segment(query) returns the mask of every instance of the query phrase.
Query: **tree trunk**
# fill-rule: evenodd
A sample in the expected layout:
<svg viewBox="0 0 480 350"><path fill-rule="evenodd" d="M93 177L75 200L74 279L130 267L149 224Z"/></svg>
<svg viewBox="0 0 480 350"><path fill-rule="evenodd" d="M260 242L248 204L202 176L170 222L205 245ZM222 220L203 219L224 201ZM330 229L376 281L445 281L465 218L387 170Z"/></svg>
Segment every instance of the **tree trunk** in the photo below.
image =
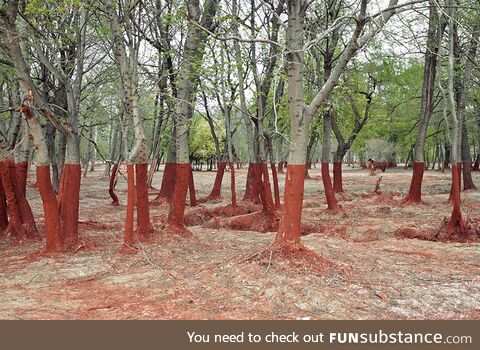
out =
<svg viewBox="0 0 480 350"><path fill-rule="evenodd" d="M9 222L8 219L7 208L6 197L2 181L1 180L1 175L0 177L0 236L8 226Z"/></svg>
<svg viewBox="0 0 480 350"><path fill-rule="evenodd" d="M198 205L196 197L196 193L192 168L190 165L189 183L189 187L190 203L190 207L193 207Z"/></svg>
<svg viewBox="0 0 480 350"><path fill-rule="evenodd" d="M232 208L236 208L237 206L236 194L235 183L235 169L234 164L235 163L231 162L229 164L230 171L230 175L231 179L230 178L231 188L231 204Z"/></svg>
<svg viewBox="0 0 480 350"><path fill-rule="evenodd" d="M421 188L425 166L424 154L425 142L428 125L432 115L434 107L434 90L436 75L437 58L438 54L439 46L445 27L443 23L439 23L439 19L437 5L434 0L429 0L429 25L427 37L423 82L421 102L421 110L419 126L416 140L414 153L413 172L409 193L403 201L404 204L417 204L422 202L421 197Z"/></svg>
<svg viewBox="0 0 480 350"><path fill-rule="evenodd" d="M205 49L204 44L207 38L207 32L190 23L185 41L182 61L180 65L180 70L178 76L178 99L174 114L176 128L176 179L172 202L170 207L168 219L170 228L184 235L190 236L191 234L184 226L184 216L186 197L189 184L190 172L191 168L189 158L188 135L188 129L189 121L192 115L195 98L195 92L197 81L195 78L198 74L196 65L200 64L203 57ZM207 0L204 5L204 10L201 17L199 2L195 0L187 1L187 7L189 19L193 22L199 22L205 28L211 28L218 5L218 0Z"/></svg>
<svg viewBox="0 0 480 350"><path fill-rule="evenodd" d="M466 123L463 123L462 131L461 154L462 158L463 180L464 190L475 190L476 188L475 184L474 184L471 172L472 168L472 161L468 143L468 135L467 130Z"/></svg>
<svg viewBox="0 0 480 350"><path fill-rule="evenodd" d="M333 163L333 191L336 193L340 193L344 192L343 188L342 169L342 163L341 161L337 161Z"/></svg>
<svg viewBox="0 0 480 350"><path fill-rule="evenodd" d="M173 126L172 131L172 135L171 140L169 146L167 157L167 161L164 166L162 181L161 187L159 193L152 203L157 204L164 200L165 200L169 203L171 203L172 198L175 186L176 172L176 141L175 143L176 135L176 128L177 127Z"/></svg>
<svg viewBox="0 0 480 350"><path fill-rule="evenodd" d="M119 167L120 161L120 157L119 159L113 166L112 171L110 176L109 187L109 193L112 199L112 203L110 203L114 206L119 206L119 202L118 197L115 193L114 190L116 185L117 179L117 175Z"/></svg>
<svg viewBox="0 0 480 350"><path fill-rule="evenodd" d="M200 202L205 202L221 198L221 190L222 182L227 163L225 162L218 162L217 165L217 170L215 178L214 184L210 193L206 198L200 200Z"/></svg>
<svg viewBox="0 0 480 350"><path fill-rule="evenodd" d="M25 103L20 106L20 110L24 115L27 121L33 140L34 145L36 149L36 170L38 187L42 201L44 210L46 237L46 252L58 252L64 250L63 232L57 199L51 183L50 174L50 167L48 154L48 150L43 132L40 124L34 113ZM23 90L28 92L28 84L27 87Z"/></svg>
<svg viewBox="0 0 480 350"><path fill-rule="evenodd" d="M284 203L278 231L276 238L276 243L284 246L299 243L301 234L301 219L304 189L304 181L306 165L307 149L309 126L304 114L304 89L303 82L304 68L303 45L304 34L303 30L305 14L301 8L301 0L292 0L287 3L288 11L287 45L288 108L291 124L290 140L295 140L290 145L285 186Z"/></svg>
<svg viewBox="0 0 480 350"><path fill-rule="evenodd" d="M273 161L271 164L272 177L274 186L275 209L279 210L281 209L280 195L279 190L279 186L277 173L275 164Z"/></svg>
<svg viewBox="0 0 480 350"><path fill-rule="evenodd" d="M113 6L107 6L107 11L114 44L113 49L116 64L120 74L122 86L122 91L125 107L125 114L130 120L133 125L135 138L135 142L129 154L127 162L128 186L127 213L125 227L125 243L130 244L133 228L133 223L129 221L133 218L133 212L136 204L137 210L137 236L141 240L154 231L150 221L147 178L148 164L147 147L143 122L140 113L138 97L138 84L137 67L138 63L136 60L137 50L130 41L128 48L130 53L128 57L124 42L123 30L131 30L128 26L121 28L118 14ZM136 182L134 177L136 171ZM133 194L134 198L130 198Z"/></svg>
<svg viewBox="0 0 480 350"><path fill-rule="evenodd" d="M339 207L338 207L334 192L330 175L329 171L330 155L330 148L331 120L332 116L331 115L332 112L329 106L323 113L324 121L323 137L322 154L322 162L321 169L323 186L324 186L325 195L327 202L327 209L333 211L338 211ZM326 75L326 79L331 74L327 70Z"/></svg>
<svg viewBox="0 0 480 350"><path fill-rule="evenodd" d="M462 112L458 113L458 109L455 92L455 80L455 49L457 46L456 40L458 36L456 32L455 17L456 10L453 1L449 1L449 5L453 5L449 9L448 28L448 42L449 46L448 55L448 92L450 111L452 122L451 153L452 177L451 198L453 203L453 207L450 219L447 228L447 234L452 236L457 229L461 233L465 232L466 228L462 218L460 193L461 183L461 154L462 132L464 120L463 119L464 114Z"/></svg>

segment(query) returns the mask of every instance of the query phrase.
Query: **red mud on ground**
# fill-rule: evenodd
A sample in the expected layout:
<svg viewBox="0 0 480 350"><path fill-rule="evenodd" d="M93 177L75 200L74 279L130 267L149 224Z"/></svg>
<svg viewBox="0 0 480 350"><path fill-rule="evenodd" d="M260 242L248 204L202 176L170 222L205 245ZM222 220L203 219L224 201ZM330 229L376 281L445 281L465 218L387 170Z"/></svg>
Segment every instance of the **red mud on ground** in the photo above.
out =
<svg viewBox="0 0 480 350"><path fill-rule="evenodd" d="M336 197L343 210L337 213L327 212L321 181L307 181L305 187L306 198L303 213L302 243L330 264L328 270L321 272L289 264L265 255L264 249L273 242L275 234L212 228L206 228L214 216L223 216L218 220L225 220L238 212L223 208L229 204L230 192L229 173L225 173L222 189L223 198L187 210L187 222L194 238L189 239L168 235L162 231L169 208L164 205L151 207L151 216L156 232L151 242L138 243L134 254L120 254L126 208L126 182L120 175L117 190L120 206L112 206L108 191L108 179L101 179L103 172L101 168L82 179L79 228L84 244L73 254L43 255L44 242L17 243L5 238L0 239L0 318L5 319L365 319L480 319L480 252L478 243L446 243L396 237L401 230L408 233L435 232L452 209L447 202L450 187L450 175L426 170L423 187L424 205L402 206L401 202L408 189L412 170L390 169L383 173L379 195L373 193L377 177L370 177L368 170L344 168L344 193ZM463 216L474 220L480 219L480 194L475 192L462 193ZM33 168L30 172L27 193L41 233L45 231L38 191L32 187L34 173ZM198 199L210 194L216 172L194 172ZM236 171L238 195L242 199L247 168ZM160 188L162 172L154 177L154 187ZM237 213L254 212L257 207L249 205ZM312 177L320 177L320 170L315 168L308 171ZM282 195L285 175L279 173L280 191ZM480 173L474 172L474 182L480 184ZM262 263L252 257L262 252Z"/></svg>

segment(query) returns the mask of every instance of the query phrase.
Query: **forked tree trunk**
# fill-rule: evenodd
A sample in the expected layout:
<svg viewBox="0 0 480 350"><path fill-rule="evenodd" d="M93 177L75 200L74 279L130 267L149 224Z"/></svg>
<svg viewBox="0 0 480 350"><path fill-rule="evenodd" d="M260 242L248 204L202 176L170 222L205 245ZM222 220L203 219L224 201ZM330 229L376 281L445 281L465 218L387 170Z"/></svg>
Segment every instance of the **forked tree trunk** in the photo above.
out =
<svg viewBox="0 0 480 350"><path fill-rule="evenodd" d="M365 24L367 1L363 0L357 20L357 25L345 49L340 55L328 79L307 107L304 106L304 100L303 75L304 69L303 52L305 7L303 1L297 0L289 0L287 3L288 13L287 44L288 107L291 124L291 140L288 161L283 208L276 243L281 246L286 246L300 243L301 219L307 150L309 127L312 120L337 83L349 60L381 29L394 13L394 10L388 10L383 13L378 20L374 30L361 35ZM391 0L387 6L394 7L399 1Z"/></svg>
<svg viewBox="0 0 480 350"><path fill-rule="evenodd" d="M20 111L26 118L36 151L36 165L37 183L43 205L44 210L46 237L46 252L61 252L64 248L64 243L63 239L64 233L59 212L59 208L56 196L51 183L50 174L50 165L48 155L48 150L42 128L35 114L25 102L20 107Z"/></svg>
<svg viewBox="0 0 480 350"><path fill-rule="evenodd" d="M8 27L7 36L9 44L9 53L12 59L17 77L19 81L21 93L26 97L19 108L19 112L23 114L26 120L33 139L33 143L36 149L36 161L37 183L44 209L46 236L46 250L49 252L57 252L64 249L63 235L64 233L60 216L58 203L51 183L50 172L50 165L47 146L44 133L35 113L30 106L31 102L36 102L40 111L52 122L57 122L43 98L36 89L32 79L21 49L15 25L15 19L17 10L15 2L10 9L9 13L11 16L10 21L3 23Z"/></svg>
<svg viewBox="0 0 480 350"><path fill-rule="evenodd" d="M118 15L114 7L112 3L107 9L114 44L113 49L116 63L120 74L122 86L122 91L125 107L125 114L131 121L133 125L135 137L135 142L128 157L127 164L128 190L127 209L124 240L127 245L131 245L133 234L133 222L135 205L137 209L137 235L140 240L144 239L154 231L150 221L147 178L148 168L148 163L147 146L143 124L140 114L138 98L138 81L137 72L136 49L130 41L129 46L129 57L125 47L123 33L123 29L130 30L128 26L122 29Z"/></svg>

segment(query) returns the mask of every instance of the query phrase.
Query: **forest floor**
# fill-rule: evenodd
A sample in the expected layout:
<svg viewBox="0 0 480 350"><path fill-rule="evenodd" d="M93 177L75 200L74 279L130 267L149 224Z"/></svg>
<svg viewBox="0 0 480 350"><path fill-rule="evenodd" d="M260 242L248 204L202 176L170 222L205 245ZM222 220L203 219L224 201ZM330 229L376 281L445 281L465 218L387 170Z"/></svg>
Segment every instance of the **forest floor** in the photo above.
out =
<svg viewBox="0 0 480 350"><path fill-rule="evenodd" d="M338 197L343 212L333 214L326 211L319 169L311 169L310 174L314 179L306 181L303 221L317 229L302 238L302 243L333 263L334 268L321 273L273 259L263 264L248 258L274 241L275 234L212 229L195 226L189 227L195 238L188 239L166 234L159 223L167 211L167 207L157 206L151 209L152 220L157 229L152 242L139 244L136 254L120 254L126 199L126 181L120 178L117 188L121 206L111 207L108 192L108 180L102 178L103 169L99 168L82 180L80 211L80 229L86 246L74 253L49 256L42 254L44 242L15 243L7 239L0 240L0 319L480 319L480 245L476 243L447 243L397 238L396 233L402 229L411 229L417 232L435 232L452 209L447 202L450 186L450 174L430 170L425 173L423 189L425 205L402 206L401 202L409 186L411 171L401 168L391 169L372 178L365 169L344 167L344 194ZM480 192L462 192L464 216L478 220L480 216ZM34 174L32 169L29 176L28 196L36 217L39 231L45 231L39 194L32 184ZM215 178L215 172L194 172L198 197L207 196ZM229 173L225 173L222 189L224 199L206 205L207 209L229 203ZM246 172L245 167L237 172L238 198L243 194ZM372 194L377 179L381 174L382 195ZM156 172L154 186L159 189L163 172ZM279 181L282 195L285 175L279 174ZM476 172L473 177L476 184L480 186L480 173Z"/></svg>

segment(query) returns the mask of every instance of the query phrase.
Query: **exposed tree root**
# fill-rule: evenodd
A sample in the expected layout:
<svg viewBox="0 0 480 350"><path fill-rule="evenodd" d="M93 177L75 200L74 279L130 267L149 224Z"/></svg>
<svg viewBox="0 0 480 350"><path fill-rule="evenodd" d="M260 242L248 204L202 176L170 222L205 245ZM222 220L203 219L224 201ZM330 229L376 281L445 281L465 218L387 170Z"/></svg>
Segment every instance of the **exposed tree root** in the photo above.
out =
<svg viewBox="0 0 480 350"><path fill-rule="evenodd" d="M163 232L169 234L177 235L186 238L193 238L194 236L192 232L188 230L185 226L181 226L169 224L167 224L164 229Z"/></svg>
<svg viewBox="0 0 480 350"><path fill-rule="evenodd" d="M198 206L194 207L189 210L187 210L184 216L184 222L187 227L190 226L194 226L201 225L210 220L213 216L213 214L204 206Z"/></svg>
<svg viewBox="0 0 480 350"><path fill-rule="evenodd" d="M253 213L242 215L226 218L221 218L215 217L210 221L203 225L202 227L206 228L210 228L217 229L224 228L234 230L245 231L268 232L272 232L278 229L279 220L275 219L274 221L270 220L268 216L263 211L259 211Z"/></svg>
<svg viewBox="0 0 480 350"><path fill-rule="evenodd" d="M394 194L390 193L384 193L378 192L380 193L374 193L374 201L372 201L376 204L383 205L398 206L402 204L398 202L400 201L394 199ZM426 205L425 203L422 204Z"/></svg>
<svg viewBox="0 0 480 350"><path fill-rule="evenodd" d="M154 206L168 206L170 205L170 201L169 199L165 197L158 196L152 200L149 201L149 205Z"/></svg>
<svg viewBox="0 0 480 350"><path fill-rule="evenodd" d="M407 197L401 201L401 205L403 206L412 205L428 205L427 203L422 200L411 199L410 197Z"/></svg>
<svg viewBox="0 0 480 350"><path fill-rule="evenodd" d="M340 205L338 205L334 208L326 208L322 210L323 212L334 215L339 214L345 213L344 212L343 207Z"/></svg>
<svg viewBox="0 0 480 350"><path fill-rule="evenodd" d="M215 207L210 210L213 216L226 217L230 217L247 214L257 212L263 209L261 204L256 204L251 201L246 201L238 204L237 206L233 207L231 205L223 206L219 206Z"/></svg>
<svg viewBox="0 0 480 350"><path fill-rule="evenodd" d="M298 269L307 270L322 274L324 274L335 271L339 271L338 266L331 261L324 258L300 243L281 243L275 242L274 244L257 253L248 257L244 261L251 262L257 262L261 265L267 267L267 272L274 263L275 265L285 263L294 268Z"/></svg>
<svg viewBox="0 0 480 350"><path fill-rule="evenodd" d="M322 236L331 237L338 237L343 239L347 239L350 237L347 233L347 229L345 225L339 225L335 224L331 225L312 222L308 222L306 223L302 223L301 230L301 235L304 236L309 235L314 233L318 233Z"/></svg>
<svg viewBox="0 0 480 350"><path fill-rule="evenodd" d="M120 250L120 254L129 255L137 254L139 251L140 250L136 247L132 245L130 245L124 242L121 246Z"/></svg>
<svg viewBox="0 0 480 350"><path fill-rule="evenodd" d="M221 202L222 201L222 197L220 195L218 196L209 196L198 199L197 202L197 203L201 204L208 203L214 202L213 203L217 202Z"/></svg>
<svg viewBox="0 0 480 350"><path fill-rule="evenodd" d="M454 242L463 243L476 242L480 241L480 222L478 221L469 220L465 225L457 227L452 231L448 226L449 219L445 218L440 226L437 230L432 232L418 231L412 228L403 228L396 231L394 235L398 238L416 239L439 242Z"/></svg>

